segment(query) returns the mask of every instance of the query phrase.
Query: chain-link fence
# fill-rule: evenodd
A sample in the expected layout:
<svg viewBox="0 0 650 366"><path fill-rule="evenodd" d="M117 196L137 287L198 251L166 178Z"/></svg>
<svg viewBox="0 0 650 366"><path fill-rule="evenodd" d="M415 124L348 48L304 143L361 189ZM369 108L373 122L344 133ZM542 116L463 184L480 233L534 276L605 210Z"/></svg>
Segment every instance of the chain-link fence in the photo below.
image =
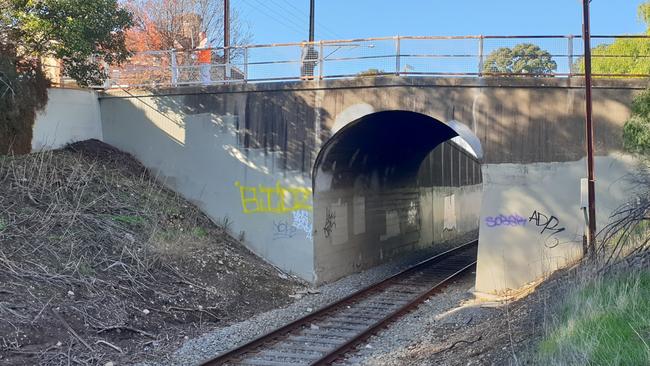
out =
<svg viewBox="0 0 650 366"><path fill-rule="evenodd" d="M584 48L581 35L562 36L468 36L426 37L402 36L345 40L243 46L230 48L228 63L222 47L209 50L210 58L199 56L202 51L157 51L136 53L125 65L110 67L108 87L143 87L201 85L291 80L313 80L390 75L476 77L570 77L583 75ZM594 77L650 77L650 36L626 36L592 36Z"/></svg>

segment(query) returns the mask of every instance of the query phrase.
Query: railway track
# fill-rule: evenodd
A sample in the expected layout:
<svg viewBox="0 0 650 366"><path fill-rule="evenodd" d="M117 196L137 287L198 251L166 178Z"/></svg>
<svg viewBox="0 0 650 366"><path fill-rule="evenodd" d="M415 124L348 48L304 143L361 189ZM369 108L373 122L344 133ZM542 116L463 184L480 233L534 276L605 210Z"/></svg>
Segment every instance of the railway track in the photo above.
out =
<svg viewBox="0 0 650 366"><path fill-rule="evenodd" d="M358 345L393 321L414 309L422 302L440 290L451 280L475 266L478 241L473 241L428 259L395 275L331 304L243 345L202 363L201 366L232 365L270 366L303 365L328 365L334 363L344 363L344 355Z"/></svg>

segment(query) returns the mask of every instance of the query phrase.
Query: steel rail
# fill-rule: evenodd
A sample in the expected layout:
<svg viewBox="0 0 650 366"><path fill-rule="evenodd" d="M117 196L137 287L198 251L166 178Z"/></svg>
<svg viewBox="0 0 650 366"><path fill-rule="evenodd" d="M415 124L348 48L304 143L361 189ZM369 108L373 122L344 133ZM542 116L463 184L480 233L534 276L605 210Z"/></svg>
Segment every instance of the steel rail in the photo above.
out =
<svg viewBox="0 0 650 366"><path fill-rule="evenodd" d="M316 320L326 319L329 313L341 309L349 304L385 290L389 285L430 265L440 262L444 259L469 249L478 244L477 239L431 257L376 283L370 285L337 301L327 305L309 314L224 353L200 363L201 366L211 366L222 365L237 359L253 351L266 344L283 341L292 332L300 329ZM475 263L475 261L455 271L452 275L447 277L400 308L379 320L373 325L353 338L348 340L328 353L313 364L326 364L332 357L337 358L347 350L370 336L382 327L411 310L429 297L451 279L471 268Z"/></svg>
<svg viewBox="0 0 650 366"><path fill-rule="evenodd" d="M312 364L314 366L328 365L340 358L347 353L353 350L356 346L375 334L380 330L401 317L413 310L419 305L433 295L441 291L443 286L455 278L471 269L476 265L476 260L470 264L460 269L435 285L429 290L399 309L390 314L362 333L347 342L323 357Z"/></svg>

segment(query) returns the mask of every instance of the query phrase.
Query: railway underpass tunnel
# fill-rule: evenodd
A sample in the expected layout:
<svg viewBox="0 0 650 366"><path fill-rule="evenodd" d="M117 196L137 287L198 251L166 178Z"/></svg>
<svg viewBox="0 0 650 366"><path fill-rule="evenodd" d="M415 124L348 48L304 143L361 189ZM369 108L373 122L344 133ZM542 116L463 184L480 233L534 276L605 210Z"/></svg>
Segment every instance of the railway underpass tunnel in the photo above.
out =
<svg viewBox="0 0 650 366"><path fill-rule="evenodd" d="M316 282L322 284L370 267L411 254L443 251L478 232L482 185L480 163L474 150L481 150L475 135L462 140L457 131L466 136L470 128L462 127L455 129L429 116L409 111L384 111L367 115L348 124L334 135L321 149L314 165L313 175L314 189L314 253Z"/></svg>

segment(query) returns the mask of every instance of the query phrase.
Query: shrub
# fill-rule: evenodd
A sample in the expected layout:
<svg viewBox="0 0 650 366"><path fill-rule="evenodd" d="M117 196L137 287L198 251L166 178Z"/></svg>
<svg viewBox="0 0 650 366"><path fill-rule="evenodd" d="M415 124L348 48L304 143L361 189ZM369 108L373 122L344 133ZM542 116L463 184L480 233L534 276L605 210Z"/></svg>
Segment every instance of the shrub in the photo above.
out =
<svg viewBox="0 0 650 366"><path fill-rule="evenodd" d="M650 90L646 90L635 97L632 106L632 116L625 124L623 130L624 150L634 153L646 155L650 153Z"/></svg>

